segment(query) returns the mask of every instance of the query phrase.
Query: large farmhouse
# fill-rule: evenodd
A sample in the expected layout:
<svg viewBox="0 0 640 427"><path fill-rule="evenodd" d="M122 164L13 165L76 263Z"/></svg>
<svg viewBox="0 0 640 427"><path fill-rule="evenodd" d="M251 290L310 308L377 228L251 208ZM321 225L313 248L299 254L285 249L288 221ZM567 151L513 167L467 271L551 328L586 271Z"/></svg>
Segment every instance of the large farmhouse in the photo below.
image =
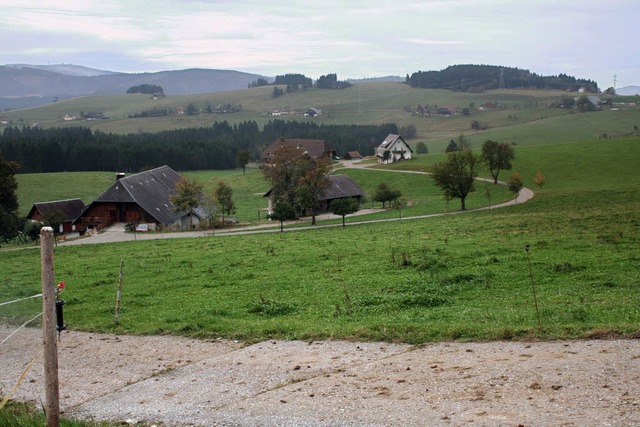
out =
<svg viewBox="0 0 640 427"><path fill-rule="evenodd" d="M387 164L396 162L402 160L408 160L412 158L413 151L400 135L389 134L381 144L375 150L379 165L380 164Z"/></svg>
<svg viewBox="0 0 640 427"><path fill-rule="evenodd" d="M183 229L197 225L204 216L203 212L199 207L195 210L192 219L188 212L174 212L174 206L169 197L175 193L175 188L181 176L167 165L129 176L118 174L114 183L85 209L76 221L84 227L100 229L106 225L117 222L140 224L144 223L165 228Z"/></svg>
<svg viewBox="0 0 640 427"><path fill-rule="evenodd" d="M335 153L327 142L323 140L302 139L284 138L281 137L267 147L262 151L261 160L266 163L271 163L273 158L278 150L284 147L292 147L299 151L301 155L304 154L310 158L316 160L324 157L330 160L335 156Z"/></svg>

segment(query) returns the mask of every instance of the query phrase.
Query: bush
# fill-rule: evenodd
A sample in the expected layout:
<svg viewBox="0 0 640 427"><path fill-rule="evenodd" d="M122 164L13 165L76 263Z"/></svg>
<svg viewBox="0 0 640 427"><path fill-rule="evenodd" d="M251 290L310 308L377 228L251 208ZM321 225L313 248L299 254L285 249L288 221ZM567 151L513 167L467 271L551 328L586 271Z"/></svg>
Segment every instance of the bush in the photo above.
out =
<svg viewBox="0 0 640 427"><path fill-rule="evenodd" d="M421 154L426 154L428 153L428 149L425 143L421 141L416 144L416 153Z"/></svg>

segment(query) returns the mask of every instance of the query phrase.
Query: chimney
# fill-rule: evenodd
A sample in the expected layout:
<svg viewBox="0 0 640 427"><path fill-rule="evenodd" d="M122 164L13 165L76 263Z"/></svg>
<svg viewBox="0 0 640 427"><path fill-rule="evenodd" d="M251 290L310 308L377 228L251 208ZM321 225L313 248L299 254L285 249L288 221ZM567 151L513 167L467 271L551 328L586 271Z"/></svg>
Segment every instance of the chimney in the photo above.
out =
<svg viewBox="0 0 640 427"><path fill-rule="evenodd" d="M118 172L120 173L116 173L116 181L117 181L125 177L125 173L123 172Z"/></svg>

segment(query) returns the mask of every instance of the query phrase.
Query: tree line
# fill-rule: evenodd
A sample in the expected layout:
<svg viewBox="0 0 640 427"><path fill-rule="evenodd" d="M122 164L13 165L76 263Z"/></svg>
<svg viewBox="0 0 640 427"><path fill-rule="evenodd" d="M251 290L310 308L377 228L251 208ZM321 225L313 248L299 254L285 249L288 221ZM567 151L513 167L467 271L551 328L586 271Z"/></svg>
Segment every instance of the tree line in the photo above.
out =
<svg viewBox="0 0 640 427"><path fill-rule="evenodd" d="M466 65L453 65L439 71L418 71L406 76L405 83L410 86L420 88L443 89L466 92L477 92L485 90L501 88L501 80L505 88L512 89L549 89L575 91L584 88L586 92L599 93L597 82L586 79L579 79L562 73L556 76L542 76L525 69L487 65L478 65L468 64Z"/></svg>
<svg viewBox="0 0 640 427"><path fill-rule="evenodd" d="M286 86L286 92L289 93L302 89L310 88L314 86L313 79L302 74L289 73L291 74L280 75L276 76L272 85L281 85ZM316 81L315 86L320 89L341 89L353 86L347 81L339 81L336 73L328 73L330 74L320 76ZM266 86L271 84L264 78L259 78L255 81L248 84L248 88ZM281 96L284 92L282 89L274 88L273 97Z"/></svg>
<svg viewBox="0 0 640 427"><path fill-rule="evenodd" d="M390 133L399 132L395 124L372 125L331 125L292 121L271 120L261 131L254 120L231 125L227 121L217 122L208 127L180 129L155 133L118 134L96 131L83 127L57 128L44 129L37 127L7 127L0 136L0 149L5 159L20 164L20 173L31 173L73 171L111 171L136 172L166 164L177 170L230 169L237 167L238 154L247 152L250 160L260 160L261 150L280 137L290 138L325 139L339 155L356 150L365 155L372 154L375 147Z"/></svg>

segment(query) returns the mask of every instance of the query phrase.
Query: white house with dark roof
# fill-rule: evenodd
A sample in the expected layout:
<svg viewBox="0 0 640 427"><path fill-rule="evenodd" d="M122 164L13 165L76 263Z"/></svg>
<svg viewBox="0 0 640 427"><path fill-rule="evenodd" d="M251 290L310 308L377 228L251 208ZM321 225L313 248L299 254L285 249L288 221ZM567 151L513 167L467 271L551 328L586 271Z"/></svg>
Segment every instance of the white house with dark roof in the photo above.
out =
<svg viewBox="0 0 640 427"><path fill-rule="evenodd" d="M412 158L413 151L403 138L399 135L393 134L389 134L381 144L375 150L376 155L379 164L387 164L396 162L402 160L408 160Z"/></svg>

